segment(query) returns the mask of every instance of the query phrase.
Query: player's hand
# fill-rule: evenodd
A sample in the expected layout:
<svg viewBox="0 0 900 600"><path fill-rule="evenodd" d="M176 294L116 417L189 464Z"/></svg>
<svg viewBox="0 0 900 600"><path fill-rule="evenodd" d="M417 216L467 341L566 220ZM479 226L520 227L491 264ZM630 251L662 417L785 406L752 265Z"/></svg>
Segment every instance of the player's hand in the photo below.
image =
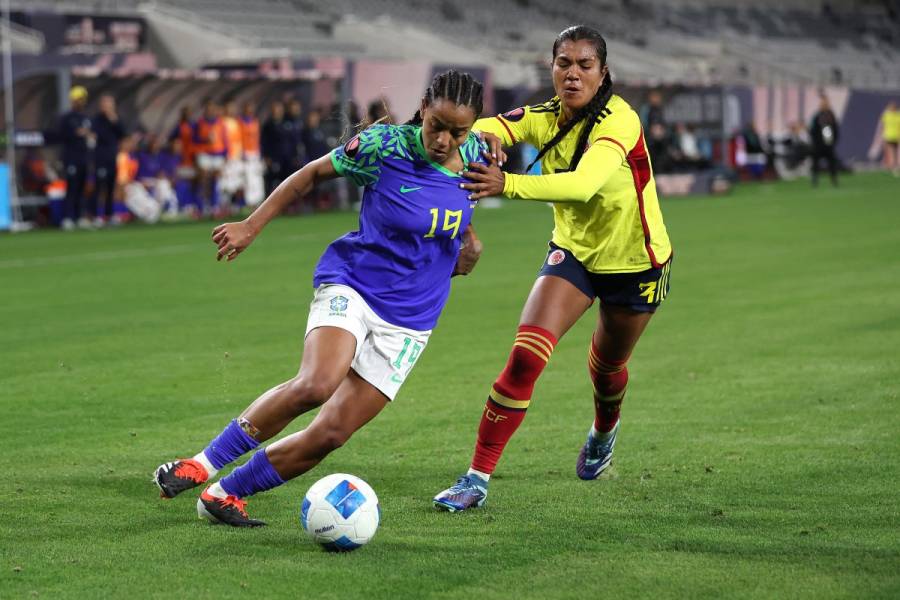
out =
<svg viewBox="0 0 900 600"><path fill-rule="evenodd" d="M238 222L227 223L217 226L213 231L212 236L212 240L217 246L217 261L221 261L223 257L229 262L233 260L251 244L258 233L247 223L242 221Z"/></svg>
<svg viewBox="0 0 900 600"><path fill-rule="evenodd" d="M502 167L508 157L502 147L502 139L491 133L478 131L477 134L479 138L487 144L488 148L484 153L485 158L490 162L493 160L497 161L498 165Z"/></svg>
<svg viewBox="0 0 900 600"><path fill-rule="evenodd" d="M452 276L462 275L464 276L471 273L480 257L484 246L480 240L475 239L473 240L468 240L465 244L461 246L460 251Z"/></svg>
<svg viewBox="0 0 900 600"><path fill-rule="evenodd" d="M469 182L460 184L461 188L472 192L469 196L469 200L476 200L490 196L498 196L503 194L505 183L505 173L501 171L497 162L493 161L490 165L484 165L480 163L468 163L468 170L462 172L462 176L469 180Z"/></svg>

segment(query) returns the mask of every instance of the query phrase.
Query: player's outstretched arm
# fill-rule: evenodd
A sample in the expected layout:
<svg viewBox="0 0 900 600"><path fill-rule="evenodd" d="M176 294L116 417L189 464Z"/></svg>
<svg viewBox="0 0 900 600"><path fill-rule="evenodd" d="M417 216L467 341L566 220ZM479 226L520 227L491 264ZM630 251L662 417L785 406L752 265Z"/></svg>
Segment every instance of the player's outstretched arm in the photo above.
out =
<svg viewBox="0 0 900 600"><path fill-rule="evenodd" d="M262 204L244 221L221 224L213 230L212 239L217 246L217 260L224 258L228 261L233 260L251 244L255 238L270 221L294 201L307 195L319 182L339 176L332 163L330 155L326 155L309 163L282 182Z"/></svg>
<svg viewBox="0 0 900 600"><path fill-rule="evenodd" d="M471 162L462 174L469 181L459 186L471 192L469 199L477 200L487 196L504 195L508 198L552 202L588 202L615 172L624 161L624 154L605 145L594 144L587 150L575 171L542 175L525 175L507 174L501 171L496 164L486 165Z"/></svg>

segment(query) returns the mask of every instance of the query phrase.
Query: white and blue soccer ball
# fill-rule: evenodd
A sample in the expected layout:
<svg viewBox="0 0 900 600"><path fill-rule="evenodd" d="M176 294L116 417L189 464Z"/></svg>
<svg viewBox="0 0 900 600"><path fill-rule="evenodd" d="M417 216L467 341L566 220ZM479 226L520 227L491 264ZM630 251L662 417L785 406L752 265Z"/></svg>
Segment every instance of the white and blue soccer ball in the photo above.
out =
<svg viewBox="0 0 900 600"><path fill-rule="evenodd" d="M363 480L353 475L337 473L324 477L310 487L302 503L300 518L303 529L318 543L328 550L335 551L348 551L356 549L370 541L378 528L381 515L378 499L372 488Z"/></svg>

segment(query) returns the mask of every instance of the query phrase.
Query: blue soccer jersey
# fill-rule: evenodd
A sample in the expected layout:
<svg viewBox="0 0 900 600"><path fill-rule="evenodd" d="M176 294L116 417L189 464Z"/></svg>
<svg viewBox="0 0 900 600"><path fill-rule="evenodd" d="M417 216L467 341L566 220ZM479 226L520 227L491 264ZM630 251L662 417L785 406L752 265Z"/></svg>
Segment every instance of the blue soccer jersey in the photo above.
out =
<svg viewBox="0 0 900 600"><path fill-rule="evenodd" d="M450 278L458 256L463 233L470 222L475 202L468 200L468 191L459 188L461 177L429 159L424 149L419 125L378 125L370 127L330 154L336 172L365 187L358 230L347 234L331 243L319 261L314 276L314 286L328 283L348 285L358 292L381 318L392 324L417 330L428 330L434 327L450 292ZM471 132L460 150L464 163L481 161L482 142Z"/></svg>

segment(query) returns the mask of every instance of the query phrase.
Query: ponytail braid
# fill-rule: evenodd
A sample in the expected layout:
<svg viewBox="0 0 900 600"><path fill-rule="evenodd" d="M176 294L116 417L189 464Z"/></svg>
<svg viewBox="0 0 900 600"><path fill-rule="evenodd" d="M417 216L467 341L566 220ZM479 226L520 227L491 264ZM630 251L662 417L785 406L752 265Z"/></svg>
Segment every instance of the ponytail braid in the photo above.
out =
<svg viewBox="0 0 900 600"><path fill-rule="evenodd" d="M414 125L421 126L423 121L421 110L417 109L413 117L404 124L410 125ZM425 93L424 98L426 105L431 104L433 92L432 88L428 88Z"/></svg>
<svg viewBox="0 0 900 600"><path fill-rule="evenodd" d="M583 155L589 141L589 137L596 121L602 114L612 95L612 80L610 74L607 72L602 84L595 95L585 108L587 109L584 119L584 126L579 137L572 159L570 161L570 170L574 171L577 167Z"/></svg>
<svg viewBox="0 0 900 600"><path fill-rule="evenodd" d="M417 109L413 117L403 124L410 125L414 125L421 126L423 122L422 116L421 114L421 110Z"/></svg>

